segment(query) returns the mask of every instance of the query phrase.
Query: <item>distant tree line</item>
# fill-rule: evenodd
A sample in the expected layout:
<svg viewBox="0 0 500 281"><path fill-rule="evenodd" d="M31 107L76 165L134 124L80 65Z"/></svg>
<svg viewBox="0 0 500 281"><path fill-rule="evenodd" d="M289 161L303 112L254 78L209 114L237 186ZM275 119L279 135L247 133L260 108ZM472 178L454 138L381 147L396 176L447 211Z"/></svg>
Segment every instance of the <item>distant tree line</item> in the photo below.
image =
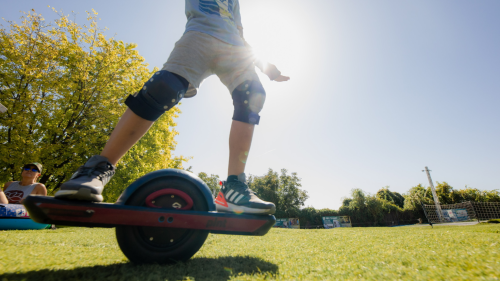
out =
<svg viewBox="0 0 500 281"><path fill-rule="evenodd" d="M420 184L411 188L408 192L401 195L397 192L390 191L388 186L381 189L374 195L367 194L359 189L352 190L351 197L344 199L342 205L339 209L339 215L349 215L354 224L363 225L369 225L370 221L374 225L388 225L414 223L419 219L426 221L425 215L421 207L421 203L429 205L434 203L432 192L430 187L425 187ZM440 204L453 204L470 201L475 202L500 202L500 194L497 190L487 191L482 191L476 188L465 187L464 189L456 190L446 182L437 182L436 191Z"/></svg>
<svg viewBox="0 0 500 281"><path fill-rule="evenodd" d="M317 227L322 225L321 216L350 216L353 226L388 226L427 222L420 203L434 204L431 189L420 184L411 188L407 193L402 194L390 190L388 186L382 188L375 194L369 194L360 189L352 189L349 197L343 199L342 204L338 210L330 209L316 209L312 207L304 207L306 201L309 197L306 190L301 189L301 180L296 173L288 173L287 169L282 169L280 173L269 169L266 175L260 176L251 175L248 180L248 185L262 199L276 204L277 210L275 216L279 218L299 218L302 228ZM477 202L500 202L500 194L497 190L489 191L482 191L475 188L466 187L457 191L446 182L437 182L436 191L441 204L452 204L470 201ZM200 173L199 177L206 182L216 196L220 189L220 180L218 176L213 174L209 176L205 173Z"/></svg>

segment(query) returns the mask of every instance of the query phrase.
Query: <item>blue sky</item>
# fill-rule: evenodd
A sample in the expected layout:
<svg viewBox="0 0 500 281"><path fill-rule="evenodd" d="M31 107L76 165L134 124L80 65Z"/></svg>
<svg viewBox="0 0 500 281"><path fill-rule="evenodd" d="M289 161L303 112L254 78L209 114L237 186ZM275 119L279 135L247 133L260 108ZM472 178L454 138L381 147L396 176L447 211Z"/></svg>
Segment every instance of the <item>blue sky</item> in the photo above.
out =
<svg viewBox="0 0 500 281"><path fill-rule="evenodd" d="M264 175L269 168L297 172L310 197L305 204L317 208L338 208L353 187L373 194L384 186L401 193L420 183L428 185L423 168L429 166L434 181L446 181L458 190L467 186L487 190L500 189L500 132L498 124L500 117L500 32L500 1L430 0L411 1L325 0L301 1L295 0L239 0L246 39L262 55L292 79L285 83L270 82L265 76L260 76L267 91L267 100L261 115L261 125L257 126L246 170L247 174ZM76 21L82 25L85 21L85 11L95 9L101 19L100 26L108 28L107 34L125 42L138 43L137 49L151 67L161 67L183 32L186 21L183 1L113 1L77 1L3 0L0 17L18 21L22 11L34 9L49 21L56 17L47 4L66 13L77 12ZM233 109L229 93L215 76L204 81L196 98L184 100L180 107L183 112L178 120L178 144L175 155L194 156L188 163L196 173L201 171L225 177L227 170L229 128Z"/></svg>

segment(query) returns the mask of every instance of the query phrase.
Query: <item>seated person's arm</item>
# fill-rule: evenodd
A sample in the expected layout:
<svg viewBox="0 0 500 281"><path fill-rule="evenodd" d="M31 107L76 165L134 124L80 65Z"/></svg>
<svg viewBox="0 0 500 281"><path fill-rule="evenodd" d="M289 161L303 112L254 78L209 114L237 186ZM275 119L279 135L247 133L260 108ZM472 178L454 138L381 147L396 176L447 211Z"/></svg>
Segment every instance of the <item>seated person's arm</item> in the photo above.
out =
<svg viewBox="0 0 500 281"><path fill-rule="evenodd" d="M9 182L5 183L5 184L2 191L1 189L0 191L0 204L9 204L8 200L4 192L4 190L13 182Z"/></svg>
<svg viewBox="0 0 500 281"><path fill-rule="evenodd" d="M40 183L38 184L37 184L33 190L30 195L45 196L47 195L47 191L45 185L44 185ZM24 199L19 202L22 203Z"/></svg>
<svg viewBox="0 0 500 281"><path fill-rule="evenodd" d="M15 181L12 181L5 183L3 189L4 192L8 187L9 185L10 187L10 183L11 184Z"/></svg>
<svg viewBox="0 0 500 281"><path fill-rule="evenodd" d="M8 201L3 191L0 191L0 204L8 204Z"/></svg>
<svg viewBox="0 0 500 281"><path fill-rule="evenodd" d="M47 190L44 184L38 183L40 184L37 184L31 194L31 195L35 195L46 196L47 194Z"/></svg>

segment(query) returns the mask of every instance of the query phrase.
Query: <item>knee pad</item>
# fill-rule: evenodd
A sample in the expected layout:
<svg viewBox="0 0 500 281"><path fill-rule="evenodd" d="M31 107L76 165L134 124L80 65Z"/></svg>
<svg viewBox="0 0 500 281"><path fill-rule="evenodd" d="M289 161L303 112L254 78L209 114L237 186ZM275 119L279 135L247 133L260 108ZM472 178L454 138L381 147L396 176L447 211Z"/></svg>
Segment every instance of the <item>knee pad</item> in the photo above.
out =
<svg viewBox="0 0 500 281"><path fill-rule="evenodd" d="M262 84L258 81L249 80L241 84L234 90L232 94L234 109L233 120L234 120L246 123L258 125L261 117L257 114L262 110L265 100L266 94Z"/></svg>
<svg viewBox="0 0 500 281"><path fill-rule="evenodd" d="M165 70L162 70L157 72L147 81L139 92L133 95L131 95L126 99L125 104L136 114L142 118L151 121L155 121L165 112L176 105L184 96L190 83L184 78L178 75Z"/></svg>

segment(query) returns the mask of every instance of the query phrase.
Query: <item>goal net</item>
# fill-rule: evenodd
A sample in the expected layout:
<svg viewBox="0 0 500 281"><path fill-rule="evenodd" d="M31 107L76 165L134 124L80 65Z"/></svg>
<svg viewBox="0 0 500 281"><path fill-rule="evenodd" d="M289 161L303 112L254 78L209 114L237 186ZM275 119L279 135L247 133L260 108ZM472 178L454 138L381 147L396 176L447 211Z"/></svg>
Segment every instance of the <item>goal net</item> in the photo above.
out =
<svg viewBox="0 0 500 281"><path fill-rule="evenodd" d="M470 202L473 206L477 216L478 220L500 219L500 202Z"/></svg>
<svg viewBox="0 0 500 281"><path fill-rule="evenodd" d="M474 221L479 221L500 218L500 202L471 202L469 201L455 204L439 205L438 209L435 205L423 205L424 211L429 222L436 223L461 222Z"/></svg>

